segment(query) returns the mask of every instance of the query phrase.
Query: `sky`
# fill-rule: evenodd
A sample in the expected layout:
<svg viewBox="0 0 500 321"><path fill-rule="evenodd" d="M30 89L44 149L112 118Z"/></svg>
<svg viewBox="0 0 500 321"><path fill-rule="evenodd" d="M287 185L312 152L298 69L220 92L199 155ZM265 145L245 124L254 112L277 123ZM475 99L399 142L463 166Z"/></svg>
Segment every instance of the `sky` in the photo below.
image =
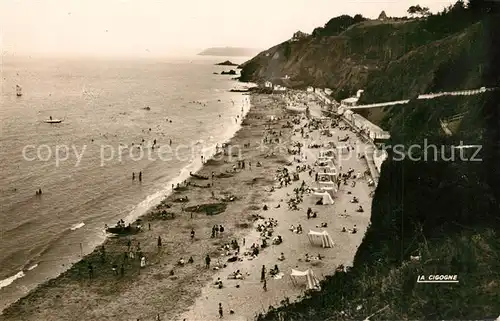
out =
<svg viewBox="0 0 500 321"><path fill-rule="evenodd" d="M33 54L87 55L131 55L180 55L197 52L208 47L230 46L266 49L290 38L295 31L299 30L309 33L316 27L324 25L329 19L342 14L352 15L359 13L366 17L376 19L383 9L388 16L404 16L409 6L418 4L429 7L433 13L456 1L421 0L417 1L389 0L237 0L0 0L0 49L2 54L18 55Z"/></svg>

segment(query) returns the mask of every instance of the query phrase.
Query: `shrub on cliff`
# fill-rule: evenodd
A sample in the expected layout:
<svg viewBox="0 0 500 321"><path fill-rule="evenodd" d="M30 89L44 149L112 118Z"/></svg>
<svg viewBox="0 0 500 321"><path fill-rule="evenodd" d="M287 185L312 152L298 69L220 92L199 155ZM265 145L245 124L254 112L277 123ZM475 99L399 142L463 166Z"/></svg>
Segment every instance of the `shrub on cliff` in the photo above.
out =
<svg viewBox="0 0 500 321"><path fill-rule="evenodd" d="M334 36L339 34L344 31L349 27L357 23L368 20L359 14L358 14L353 17L346 15L342 15L338 17L333 18L326 23L324 27L320 27L313 30L313 36Z"/></svg>

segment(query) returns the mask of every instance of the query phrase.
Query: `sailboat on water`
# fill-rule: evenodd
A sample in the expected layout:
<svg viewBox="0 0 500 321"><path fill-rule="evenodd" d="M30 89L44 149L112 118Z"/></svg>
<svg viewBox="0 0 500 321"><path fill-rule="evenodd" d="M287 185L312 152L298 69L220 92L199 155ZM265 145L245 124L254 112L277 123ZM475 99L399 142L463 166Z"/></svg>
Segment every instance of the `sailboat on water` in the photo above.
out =
<svg viewBox="0 0 500 321"><path fill-rule="evenodd" d="M22 88L18 85L16 85L16 95L17 97L21 97L22 95Z"/></svg>
<svg viewBox="0 0 500 321"><path fill-rule="evenodd" d="M58 119L53 119L51 115L49 118L49 119L44 120L45 123L60 123L64 120Z"/></svg>

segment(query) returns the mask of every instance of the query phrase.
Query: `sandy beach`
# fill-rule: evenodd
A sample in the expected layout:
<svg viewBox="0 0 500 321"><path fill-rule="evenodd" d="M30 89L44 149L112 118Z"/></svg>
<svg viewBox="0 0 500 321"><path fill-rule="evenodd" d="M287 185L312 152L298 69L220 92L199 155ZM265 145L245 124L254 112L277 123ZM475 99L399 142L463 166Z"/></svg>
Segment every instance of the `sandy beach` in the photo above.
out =
<svg viewBox="0 0 500 321"><path fill-rule="evenodd" d="M198 173L208 180L191 178L188 185L180 188L143 218L142 224L144 231L130 236L109 238L104 245L104 250L96 250L58 278L43 285L5 310L1 320L156 320L159 316L161 320L213 320L219 318L218 304L222 303L225 320L249 320L272 306L277 306L283 298L295 299L305 291L305 283L293 284L289 275L292 268L303 271L311 268L319 279L332 274L339 264L350 265L370 221L372 187L368 186L366 178L350 179L334 194L334 205L315 205L319 197L307 191L302 194L303 202L298 204L298 210L289 210L286 201L293 197L294 191L304 182L306 189L317 187L314 173L318 170L315 164L320 148L307 148L312 144L326 144L331 141L338 146L348 144L361 150L365 145L351 131L330 127L331 120L322 121L318 129L306 128L303 136L299 129L311 121L302 114L286 109L287 104L280 96L256 94L251 96L252 106L242 124L242 128L228 144L235 147L227 155L221 154L206 163ZM270 218L277 220L272 237L280 235L284 241L278 245L268 244L254 259L242 253L249 251L252 243L261 244L261 235L255 228ZM357 158L355 149L349 157L343 155L342 160L335 165L343 173L351 168L355 174L366 172L366 161ZM310 230L328 232L335 244L331 249L311 245L306 234ZM292 174L298 165L311 168L311 176L309 170L298 172L300 178L281 188L275 174L286 166ZM270 278L266 272L267 292L260 281L262 264L269 271L276 263L283 274L279 279ZM240 248L237 262L227 262L236 252L221 247L235 240ZM203 204L210 204L224 211L218 214L203 212ZM302 142L301 155L289 155L294 142ZM228 280L228 275L239 269L243 276L243 280ZM223 225L225 231L211 238L213 225ZM302 224L303 234L298 234L289 230L290 226ZM319 116L318 106L311 104L311 114ZM317 217L308 219L306 211L310 207ZM357 233L341 232L342 228L351 229L357 225ZM218 277L223 281L222 289L213 284ZM207 254L211 257L210 268L204 267ZM338 141L347 134L351 137L344 143ZM146 260L146 267L140 268L142 255ZM350 202L354 195L359 199L358 205ZM286 126L295 118L299 119L294 126ZM320 134L325 129L330 132L330 137ZM360 204L364 210L361 214L355 210ZM304 259L307 252L312 259L308 262ZM245 160L245 166L238 165L238 160ZM286 260L278 261L281 252ZM186 262L182 265L177 264L181 258ZM187 196L188 202L179 202ZM187 263L191 256L194 263ZM320 253L321 260L314 259ZM325 222L326 228L318 227Z"/></svg>

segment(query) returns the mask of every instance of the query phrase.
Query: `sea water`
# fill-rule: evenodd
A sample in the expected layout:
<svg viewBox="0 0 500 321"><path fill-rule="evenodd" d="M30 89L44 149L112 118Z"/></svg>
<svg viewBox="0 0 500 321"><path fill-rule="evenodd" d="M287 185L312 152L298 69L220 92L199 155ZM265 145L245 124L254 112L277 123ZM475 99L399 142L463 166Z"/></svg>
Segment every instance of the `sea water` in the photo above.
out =
<svg viewBox="0 0 500 321"><path fill-rule="evenodd" d="M200 156L231 137L239 127L234 118L240 114L245 95L228 92L239 84L229 76L217 75L224 67L214 65L218 59L203 57L171 60L149 59L64 59L4 57L1 67L0 120L0 310L44 281L56 276L105 239L104 224L112 224L123 218L131 221L159 201L169 192L171 185L181 181L200 166ZM16 83L22 87L22 97L16 97ZM58 124L44 123L50 118L63 120ZM138 182L138 172L142 172L142 182ZM132 172L136 172L136 179L132 182ZM42 190L41 196L35 195L38 189ZM156 149L151 148L156 139Z"/></svg>

